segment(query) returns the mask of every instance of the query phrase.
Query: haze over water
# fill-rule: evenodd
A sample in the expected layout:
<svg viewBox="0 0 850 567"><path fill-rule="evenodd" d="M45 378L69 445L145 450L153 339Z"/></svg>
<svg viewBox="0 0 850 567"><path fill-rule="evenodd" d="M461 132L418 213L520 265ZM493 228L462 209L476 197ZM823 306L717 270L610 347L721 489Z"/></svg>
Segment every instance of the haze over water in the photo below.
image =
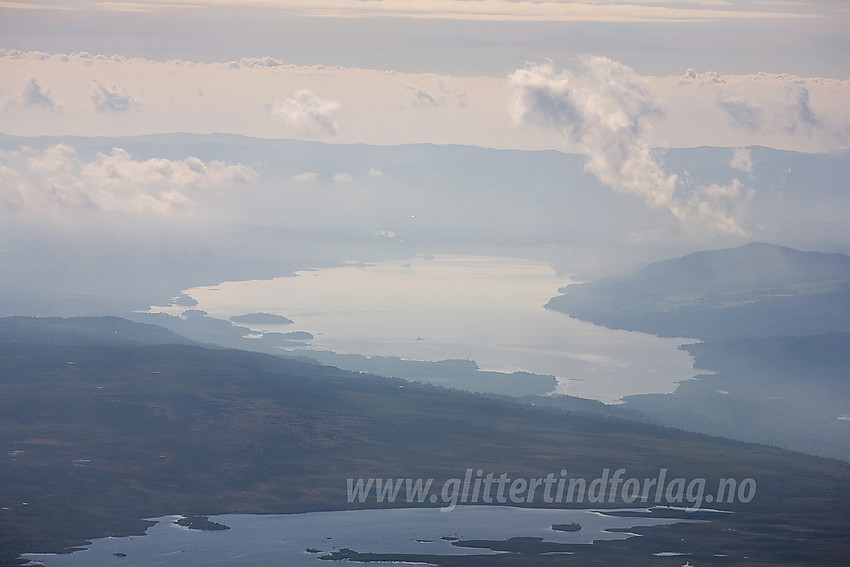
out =
<svg viewBox="0 0 850 567"><path fill-rule="evenodd" d="M481 369L507 372L524 371L557 376L561 393L613 402L629 394L673 391L679 381L693 377L692 359L677 347L690 339L663 339L646 334L606 329L543 308L546 302L570 281L558 275L545 263L513 258L450 256L422 256L412 259L298 272L292 277L236 282L190 289L184 292L199 302L196 308L223 319L244 313L263 312L287 316L295 325L247 325L258 331L309 331L315 335L311 348L346 354L393 356L413 360L475 359ZM183 308L171 306L157 309L178 315Z"/></svg>

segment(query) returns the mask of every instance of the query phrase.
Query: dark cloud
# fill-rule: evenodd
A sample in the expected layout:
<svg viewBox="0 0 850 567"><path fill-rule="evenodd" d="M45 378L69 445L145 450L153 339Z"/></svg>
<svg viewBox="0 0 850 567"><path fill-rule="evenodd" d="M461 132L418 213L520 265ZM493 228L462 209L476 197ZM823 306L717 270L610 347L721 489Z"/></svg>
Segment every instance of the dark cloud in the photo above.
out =
<svg viewBox="0 0 850 567"><path fill-rule="evenodd" d="M818 115L811 105L809 85L804 79L786 80L778 84L775 97L757 102L741 94L721 91L716 94L715 102L722 109L730 123L735 127L749 132L769 135L780 134L800 135L810 140L816 140L827 147L846 146L850 127L846 122L831 122Z"/></svg>
<svg viewBox="0 0 850 567"><path fill-rule="evenodd" d="M441 104L441 101L437 99L434 95L423 89L414 85L407 85L406 89L413 94L417 104L435 106Z"/></svg>
<svg viewBox="0 0 850 567"><path fill-rule="evenodd" d="M786 119L785 130L790 133L794 133L801 127L805 130L810 133L815 129L820 129L822 125L821 121L816 117L810 106L810 101L809 91L804 84L795 83L786 85L780 98L780 105L786 110L783 114Z"/></svg>
<svg viewBox="0 0 850 567"><path fill-rule="evenodd" d="M49 90L44 89L35 78L30 78L18 95L8 100L5 105L5 109L10 109L14 107L23 107L28 108L39 107L54 111L60 111L61 107L56 101Z"/></svg>
<svg viewBox="0 0 850 567"><path fill-rule="evenodd" d="M416 84L409 84L405 86L406 90L412 95L413 99L412 104L418 106L442 106L452 104L462 108L466 107L466 101L467 97L466 93L456 91L451 80L445 77L435 76L431 78L433 85L426 88Z"/></svg>
<svg viewBox="0 0 850 567"><path fill-rule="evenodd" d="M111 89L105 86L97 80L94 80L92 86L90 97L91 102L94 108L99 112L127 112L133 110L138 107L138 104L125 90L113 85Z"/></svg>
<svg viewBox="0 0 850 567"><path fill-rule="evenodd" d="M761 107L757 104L742 96L731 95L727 93L719 93L716 98L716 102L725 113L731 124L735 127L748 130L755 133L761 131L763 111Z"/></svg>

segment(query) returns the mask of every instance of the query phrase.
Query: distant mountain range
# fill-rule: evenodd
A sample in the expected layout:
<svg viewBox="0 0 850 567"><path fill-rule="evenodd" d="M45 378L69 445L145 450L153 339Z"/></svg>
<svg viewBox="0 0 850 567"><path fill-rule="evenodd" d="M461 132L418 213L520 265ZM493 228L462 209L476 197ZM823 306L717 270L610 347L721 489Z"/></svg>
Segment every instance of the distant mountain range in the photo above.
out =
<svg viewBox="0 0 850 567"><path fill-rule="evenodd" d="M549 262L557 271L583 280L694 251L743 244L743 236L684 227L664 208L647 207L641 200L617 193L584 169L584 157L555 151L518 151L427 144L386 147L251 138L221 134L169 134L123 137L17 137L0 134L0 161L7 182L0 193L0 259L5 270L0 281L0 313L8 315L76 316L98 314L126 314L166 303L186 289L202 285L285 276L299 270L343 265L347 261L367 262L412 258L419 254L475 254L529 258ZM701 147L657 150L657 160L689 188L727 186L737 180L753 197L742 206L740 221L752 239L821 250L850 251L845 217L850 205L846 182L850 175L850 150L816 155L757 147L744 149ZM188 200L167 214L135 207L149 197L159 199L176 191ZM174 172L198 166L199 187ZM731 164L740 150L752 158L746 172ZM235 170L245 173L226 184L215 172ZM55 159L63 165L47 172L37 164ZM110 194L117 200L110 205L99 201ZM120 167L114 179L107 168ZM199 190L208 182L216 189Z"/></svg>

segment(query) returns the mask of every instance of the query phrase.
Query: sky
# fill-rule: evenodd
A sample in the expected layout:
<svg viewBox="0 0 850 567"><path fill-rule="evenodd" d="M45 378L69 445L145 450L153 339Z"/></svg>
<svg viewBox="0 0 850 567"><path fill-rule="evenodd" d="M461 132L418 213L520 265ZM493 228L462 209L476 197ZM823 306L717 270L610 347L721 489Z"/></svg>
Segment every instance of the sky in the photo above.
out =
<svg viewBox="0 0 850 567"><path fill-rule="evenodd" d="M226 132L249 136L388 145L411 143L463 144L494 148L555 149L586 154L624 134L643 147L743 146L756 145L810 152L847 148L850 133L850 7L846 2L736 1L589 1L585 2L485 0L320 0L102 1L0 1L0 132L26 136L49 135L119 136L170 132ZM595 141L587 134L604 129Z"/></svg>
<svg viewBox="0 0 850 567"><path fill-rule="evenodd" d="M846 252L850 247L846 223L846 150L850 143L850 6L846 1L724 0L665 1L361 0L136 0L0 0L0 135L59 138L18 142L0 137L0 255L7 266L6 305L17 305L10 288L29 297L59 297L56 287L77 278L74 313L88 313L106 294L167 293L230 279L268 277L314 267L435 253L515 255L549 262L565 275L628 269L675 254L765 240L785 245ZM330 144L283 146L231 139L225 156L208 140L148 143L132 136L170 133L221 134ZM472 152L475 147L502 150L554 150L576 155L543 156ZM822 155L824 162L762 151L756 146ZM723 151L675 156L662 149L723 147ZM407 152L401 144L434 144ZM157 285L143 277L156 271Z"/></svg>

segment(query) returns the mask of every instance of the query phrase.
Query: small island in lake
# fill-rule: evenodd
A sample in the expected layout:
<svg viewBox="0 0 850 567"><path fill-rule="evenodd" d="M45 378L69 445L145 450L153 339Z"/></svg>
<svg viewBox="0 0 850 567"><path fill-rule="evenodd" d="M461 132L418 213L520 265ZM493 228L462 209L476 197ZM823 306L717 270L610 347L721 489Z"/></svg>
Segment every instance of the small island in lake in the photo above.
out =
<svg viewBox="0 0 850 567"><path fill-rule="evenodd" d="M229 530L231 527L211 521L205 516L187 516L176 521L176 524L186 527L190 529L208 531L214 531Z"/></svg>

